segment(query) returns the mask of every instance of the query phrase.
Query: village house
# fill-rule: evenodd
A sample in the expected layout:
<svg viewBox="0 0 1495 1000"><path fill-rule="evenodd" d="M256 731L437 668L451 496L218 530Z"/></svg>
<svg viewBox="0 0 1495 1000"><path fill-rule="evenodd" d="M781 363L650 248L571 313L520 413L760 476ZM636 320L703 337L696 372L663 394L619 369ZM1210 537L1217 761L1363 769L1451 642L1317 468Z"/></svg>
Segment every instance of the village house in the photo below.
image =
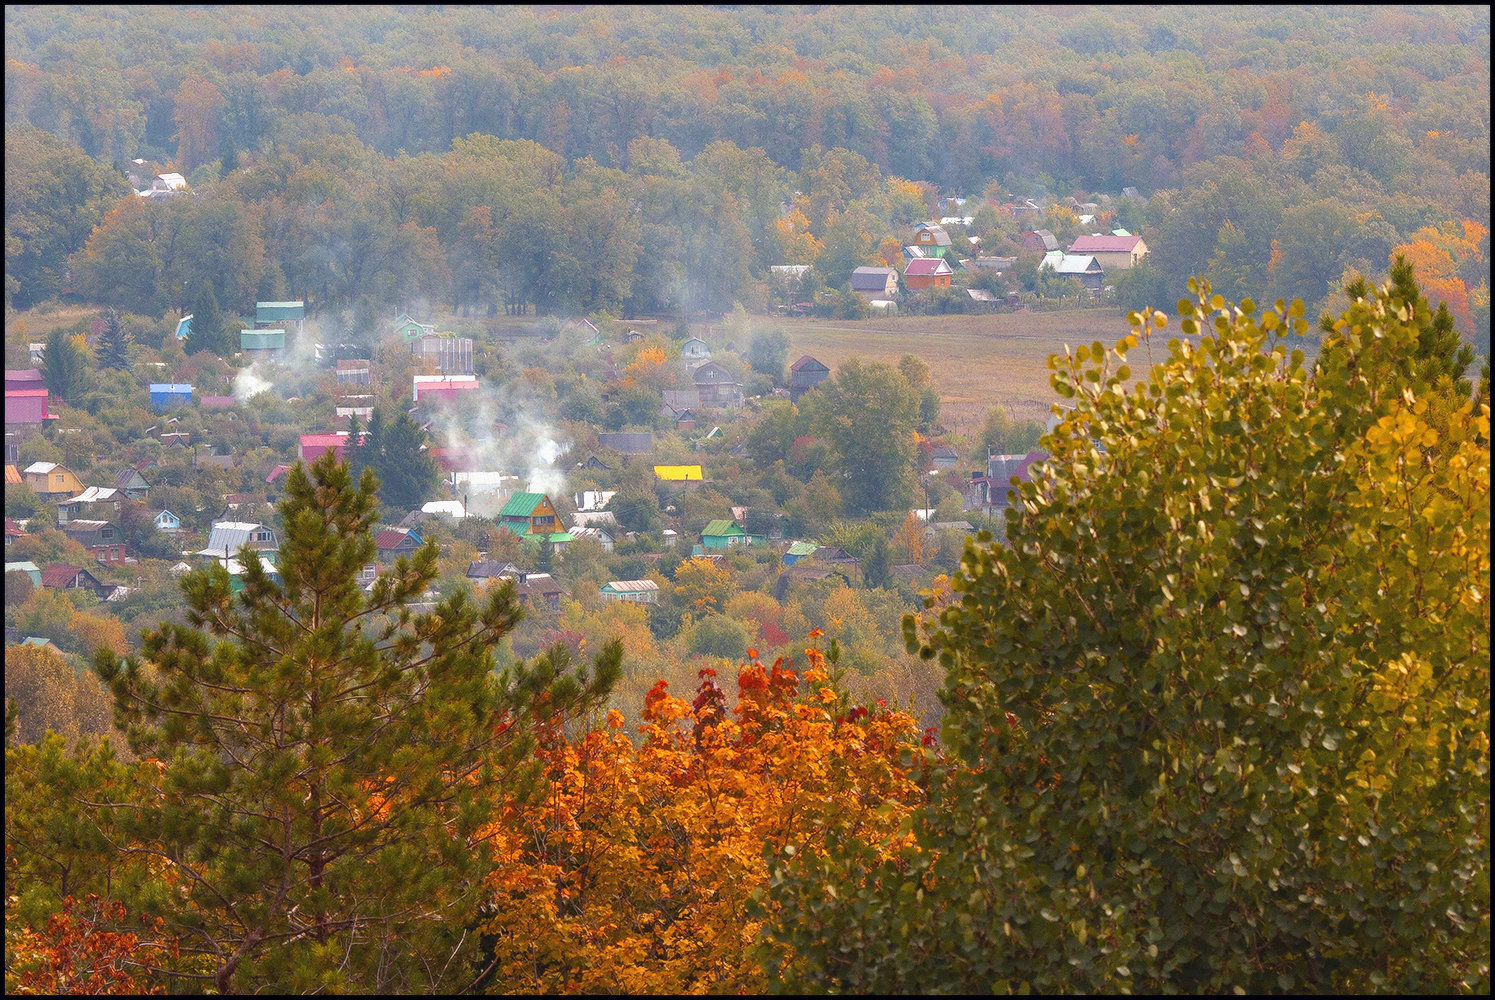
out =
<svg viewBox="0 0 1495 1000"><path fill-rule="evenodd" d="M39 369L4 370L5 388L7 393L14 390L46 390L45 382L40 370Z"/></svg>
<svg viewBox="0 0 1495 1000"><path fill-rule="evenodd" d="M941 224L923 223L916 228L913 245L922 248L927 256L942 258L947 254L951 245L951 238Z"/></svg>
<svg viewBox="0 0 1495 1000"><path fill-rule="evenodd" d="M553 610L559 610L559 600L566 592L555 579L548 573L517 570L512 576L506 575L501 578L514 580L516 594L521 606Z"/></svg>
<svg viewBox="0 0 1495 1000"><path fill-rule="evenodd" d="M761 545L765 543L762 535L749 535L737 521L732 519L717 519L709 522L701 533L701 547L707 551L719 551L739 546Z"/></svg>
<svg viewBox="0 0 1495 1000"><path fill-rule="evenodd" d="M59 526L68 537L80 543L99 563L107 565L122 564L126 561L126 549L124 537L118 528L109 521L89 519L75 519Z"/></svg>
<svg viewBox="0 0 1495 1000"><path fill-rule="evenodd" d="M328 451L334 451L337 461L345 461L349 434L344 432L304 434L300 435L298 449L298 456L305 464L310 465ZM364 438L361 434L360 441Z"/></svg>
<svg viewBox="0 0 1495 1000"><path fill-rule="evenodd" d="M415 530L385 527L380 530L375 538L380 562L387 564L395 562L399 557L412 555L424 542L421 537Z"/></svg>
<svg viewBox="0 0 1495 1000"><path fill-rule="evenodd" d="M911 291L951 287L953 272L948 262L942 258L915 259L909 262L904 273L904 285Z"/></svg>
<svg viewBox="0 0 1495 1000"><path fill-rule="evenodd" d="M800 540L791 543L781 558L784 566L793 566L802 559L812 556L817 550L819 546L813 542Z"/></svg>
<svg viewBox="0 0 1495 1000"><path fill-rule="evenodd" d="M1057 240L1052 232L1046 229L1025 231L1017 236L1016 241L1024 250L1042 255L1060 249Z"/></svg>
<svg viewBox="0 0 1495 1000"><path fill-rule="evenodd" d="M22 474L27 485L42 499L53 499L72 496L82 492L85 488L78 477L62 465L49 462L35 462L26 468Z"/></svg>
<svg viewBox="0 0 1495 1000"><path fill-rule="evenodd" d="M256 329L243 329L240 333L240 348L253 360L278 358L284 351L286 344L286 336L284 328L260 328Z"/></svg>
<svg viewBox="0 0 1495 1000"><path fill-rule="evenodd" d="M182 529L179 517L169 510L164 509L154 513L152 520L155 527L160 531L167 534L175 534L180 533Z"/></svg>
<svg viewBox="0 0 1495 1000"><path fill-rule="evenodd" d="M583 524L581 525L573 525L570 532L575 540L591 539L597 542L604 553L612 553L615 548L615 528L600 524Z"/></svg>
<svg viewBox="0 0 1495 1000"><path fill-rule="evenodd" d="M15 521L8 517L4 518L4 545L8 547L17 539L24 536L25 533Z"/></svg>
<svg viewBox="0 0 1495 1000"><path fill-rule="evenodd" d="M149 385L149 395L151 408L159 413L178 406L192 405L193 386L189 384L158 383Z"/></svg>
<svg viewBox="0 0 1495 1000"><path fill-rule="evenodd" d="M237 404L235 397L228 395L206 395L199 398L199 406L202 410L225 411L231 411ZM231 412L227 415L229 420L235 419Z"/></svg>
<svg viewBox="0 0 1495 1000"><path fill-rule="evenodd" d="M480 387L475 375L414 375L412 383L412 391L413 401L418 405L428 405L432 403L450 403L460 399L463 393L475 391Z"/></svg>
<svg viewBox="0 0 1495 1000"><path fill-rule="evenodd" d="M278 550L278 538L273 528L263 523L220 521L212 524L207 547L197 551L195 555L223 562L236 556L240 549L246 545L262 554L273 553Z"/></svg>
<svg viewBox="0 0 1495 1000"><path fill-rule="evenodd" d="M1106 272L1130 269L1149 252L1145 242L1139 236L1092 235L1078 237L1069 249L1070 255L1092 255Z"/></svg>
<svg viewBox="0 0 1495 1000"><path fill-rule="evenodd" d="M174 172L156 174L151 180L149 187L134 191L137 196L150 200L170 197L175 195L189 193L188 183L181 173Z"/></svg>
<svg viewBox="0 0 1495 1000"><path fill-rule="evenodd" d="M681 350L682 360L688 365L698 362L710 361L712 354L707 344L699 338L691 337L683 342Z"/></svg>
<svg viewBox="0 0 1495 1000"><path fill-rule="evenodd" d="M424 336L433 336L436 332L435 324L425 324L414 320L406 314L401 314L394 322L391 333L409 343L413 342Z"/></svg>
<svg viewBox="0 0 1495 1000"><path fill-rule="evenodd" d="M702 465L654 465L654 471L657 479L662 482L700 482L703 478Z"/></svg>
<svg viewBox="0 0 1495 1000"><path fill-rule="evenodd" d="M574 539L569 533L561 529L557 512L546 494L540 493L521 492L513 495L499 512L499 524L523 538L536 538L553 545L562 545Z"/></svg>
<svg viewBox="0 0 1495 1000"><path fill-rule="evenodd" d="M191 321L194 314L186 314L179 319L175 328L175 336L178 341L184 341L190 337L191 333Z"/></svg>
<svg viewBox="0 0 1495 1000"><path fill-rule="evenodd" d="M805 393L827 379L830 374L830 368L809 355L804 355L789 367L789 387L791 401L797 403Z"/></svg>
<svg viewBox="0 0 1495 1000"><path fill-rule="evenodd" d="M942 470L954 467L959 461L958 453L952 448L947 445L940 444L931 447L931 460L935 469Z"/></svg>
<svg viewBox="0 0 1495 1000"><path fill-rule="evenodd" d="M279 329L282 334L293 324L298 337L303 331L305 312L304 301L266 301L256 302L255 311L255 326L263 330Z"/></svg>
<svg viewBox="0 0 1495 1000"><path fill-rule="evenodd" d="M214 468L222 470L228 470L234 468L238 465L238 460L229 446L222 446L222 451L217 447L195 448L192 459L192 468Z"/></svg>
<svg viewBox="0 0 1495 1000"><path fill-rule="evenodd" d="M44 388L6 388L4 398L5 459L7 463L17 462L20 444L43 428L47 421L59 419L59 415L49 412L49 392Z"/></svg>
<svg viewBox="0 0 1495 1000"><path fill-rule="evenodd" d="M1092 295L1098 295L1104 286L1105 273L1100 263L1095 256L1087 254L1065 254L1056 261L1046 258L1041 266L1050 267L1061 276L1078 279Z"/></svg>
<svg viewBox="0 0 1495 1000"><path fill-rule="evenodd" d="M647 579L610 581L600 588L599 593L602 599L629 603L658 604L659 588L657 582Z"/></svg>
<svg viewBox="0 0 1495 1000"><path fill-rule="evenodd" d="M558 611L560 599L566 592L550 574L522 570L511 563L500 563L488 560L470 562L466 575L476 585L488 584L506 580L514 582L516 595L521 605Z"/></svg>
<svg viewBox="0 0 1495 1000"><path fill-rule="evenodd" d="M854 269L850 277L850 289L870 302L876 300L888 300L896 297L898 290L898 273L893 268L885 267L862 266Z"/></svg>
<svg viewBox="0 0 1495 1000"><path fill-rule="evenodd" d="M33 561L5 561L4 571L7 575L13 572L18 572L26 575L34 588L42 586L42 572Z"/></svg>
<svg viewBox="0 0 1495 1000"><path fill-rule="evenodd" d="M90 518L101 512L116 515L120 513L125 494L114 488L88 487L80 493L58 502L58 520L59 526L79 518Z"/></svg>
<svg viewBox="0 0 1495 1000"><path fill-rule="evenodd" d="M86 569L68 564L54 563L40 572L38 585L44 588L61 590L80 589L91 591L100 599L105 599L112 588L102 583Z"/></svg>
<svg viewBox="0 0 1495 1000"><path fill-rule="evenodd" d="M611 490L609 491L585 491L577 493L573 496L573 504L579 512L587 512L603 510L615 495L617 491Z"/></svg>
<svg viewBox="0 0 1495 1000"><path fill-rule="evenodd" d="M702 406L714 408L735 408L742 403L741 383L724 368L716 362L709 361L694 369L693 378Z"/></svg>
<svg viewBox="0 0 1495 1000"><path fill-rule="evenodd" d="M1033 465L1048 457L1046 452L1036 450L1023 454L992 454L988 456L986 475L972 478L973 491L968 496L968 500L975 500L971 507L986 507L992 509L1006 509L1009 505L1008 491L1013 489L1012 480L1016 479L1020 483L1030 480Z"/></svg>

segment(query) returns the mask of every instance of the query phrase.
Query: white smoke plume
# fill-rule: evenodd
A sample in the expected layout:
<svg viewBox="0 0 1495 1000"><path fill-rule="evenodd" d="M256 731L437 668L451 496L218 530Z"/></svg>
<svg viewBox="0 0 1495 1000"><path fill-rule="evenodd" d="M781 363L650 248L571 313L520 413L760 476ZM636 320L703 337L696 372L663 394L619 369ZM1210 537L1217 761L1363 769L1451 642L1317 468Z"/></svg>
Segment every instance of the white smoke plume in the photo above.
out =
<svg viewBox="0 0 1495 1000"><path fill-rule="evenodd" d="M555 496L565 490L567 474L561 459L571 449L571 442L555 425L548 412L549 406L518 385L494 386L480 381L478 389L461 392L454 401L434 402L426 409L432 447L446 448L473 456L475 472L503 475L487 477L491 488L480 489L477 482L459 483L455 489L460 499L465 493L472 513L491 517L515 488Z"/></svg>
<svg viewBox="0 0 1495 1000"><path fill-rule="evenodd" d="M265 366L260 362L255 362L248 367L239 371L234 380L233 395L238 402L245 402L254 396L274 388L273 382L268 378L262 376L271 374Z"/></svg>
<svg viewBox="0 0 1495 1000"><path fill-rule="evenodd" d="M319 364L317 345L323 339L320 325L317 320L307 320L299 337L293 330L286 330L286 347L279 357L258 359L237 374L234 381L233 395L241 403L262 392L271 391L283 399L307 395L322 374Z"/></svg>

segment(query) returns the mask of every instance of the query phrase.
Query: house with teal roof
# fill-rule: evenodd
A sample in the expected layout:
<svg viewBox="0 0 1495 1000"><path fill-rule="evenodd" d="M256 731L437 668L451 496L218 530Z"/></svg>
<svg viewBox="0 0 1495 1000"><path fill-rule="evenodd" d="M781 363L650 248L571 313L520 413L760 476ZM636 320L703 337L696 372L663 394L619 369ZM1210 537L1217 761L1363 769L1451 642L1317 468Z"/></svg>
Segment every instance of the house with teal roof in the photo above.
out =
<svg viewBox="0 0 1495 1000"><path fill-rule="evenodd" d="M293 324L298 334L302 332L305 315L304 301L268 301L256 302L255 311L255 326L264 329L278 328L283 329Z"/></svg>
<svg viewBox="0 0 1495 1000"><path fill-rule="evenodd" d="M285 329L243 329L240 335L240 349L249 352L279 352L285 349Z"/></svg>
<svg viewBox="0 0 1495 1000"><path fill-rule="evenodd" d="M18 561L16 562L6 562L4 568L5 574L16 572L24 573L30 580L34 588L39 588L42 584L41 571L33 561Z"/></svg>

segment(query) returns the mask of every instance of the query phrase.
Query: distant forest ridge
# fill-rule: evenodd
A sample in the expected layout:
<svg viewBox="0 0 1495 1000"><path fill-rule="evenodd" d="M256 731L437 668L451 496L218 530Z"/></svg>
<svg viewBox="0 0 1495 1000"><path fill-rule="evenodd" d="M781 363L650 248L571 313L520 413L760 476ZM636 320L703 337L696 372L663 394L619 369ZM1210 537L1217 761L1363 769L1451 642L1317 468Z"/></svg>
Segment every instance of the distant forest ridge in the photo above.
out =
<svg viewBox="0 0 1495 1000"><path fill-rule="evenodd" d="M186 172L218 154L194 142L213 133L245 150L308 127L344 130L385 155L448 150L455 139L475 132L537 141L566 156L626 168L629 142L644 135L667 139L688 158L718 138L763 149L779 164L797 171L802 150L814 145L855 149L888 173L970 191L1010 171L1101 190L1174 187L1192 165L1221 156L1255 156L1261 144L1277 150L1301 121L1313 122L1336 140L1347 165L1386 182L1433 159L1454 173L1489 171L1489 13L1484 8L1218 8L1194 6L1106 10L838 7L806 12L693 8L594 9L577 11L282 7L26 9L7 11L6 122L27 121L78 144L94 158L177 155Z"/></svg>
<svg viewBox="0 0 1495 1000"><path fill-rule="evenodd" d="M624 203L642 206L640 280L630 283L614 260L632 233L564 250L576 273L528 280L518 292L538 309L720 307L756 298L748 286L775 263L814 263L829 286L935 207L932 192L1014 199L1136 189L1150 204L1129 223L1147 233L1157 280L1133 282L1132 297L1167 302L1190 273L1206 273L1226 297L1266 292L1323 303L1352 271L1381 277L1394 250L1412 257L1435 300L1449 302L1465 332L1488 345L1489 12L1482 8L1191 8L1035 10L950 8L630 9L159 8L7 9L6 117L8 150L29 124L123 170L136 157L180 170L200 193L220 174L239 186L218 196L262 205L300 193L297 209L370 201L373 229L429 228L456 272L472 254L453 247L485 222L415 198L389 205L391 175L448 183L468 135L533 142L558 155L555 167L510 149L565 207L590 198L615 230ZM240 242L261 241L291 287L315 308L350 301L356 276L312 275L276 246L274 206ZM63 290L64 265L24 260L6 246L20 306ZM750 240L748 260L733 245L692 252L688 223L653 210L682 195L731 242ZM611 170L637 176L691 178L678 192L640 192ZM252 267L221 292L227 304L253 299ZM874 216L841 221L855 235L821 257L848 205ZM352 180L298 181L290 158ZM225 168L280 157L278 169L248 179ZM910 219L900 178L927 186ZM738 158L726 144L763 153L780 172ZM99 215L71 221L76 253ZM328 242L334 255L367 242L355 234ZM704 191L698 157L716 148ZM7 203L31 181L7 178ZM793 219L794 191L814 201ZM7 205L7 230L24 233Z"/></svg>

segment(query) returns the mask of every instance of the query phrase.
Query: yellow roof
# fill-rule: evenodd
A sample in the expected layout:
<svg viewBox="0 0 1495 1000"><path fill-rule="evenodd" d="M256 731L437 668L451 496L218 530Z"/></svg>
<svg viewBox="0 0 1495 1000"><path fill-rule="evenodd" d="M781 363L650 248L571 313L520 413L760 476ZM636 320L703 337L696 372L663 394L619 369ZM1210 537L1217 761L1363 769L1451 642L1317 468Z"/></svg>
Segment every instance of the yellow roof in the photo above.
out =
<svg viewBox="0 0 1495 1000"><path fill-rule="evenodd" d="M659 479L665 481L702 481L702 467L698 465L681 465L677 466L657 465L653 469Z"/></svg>

